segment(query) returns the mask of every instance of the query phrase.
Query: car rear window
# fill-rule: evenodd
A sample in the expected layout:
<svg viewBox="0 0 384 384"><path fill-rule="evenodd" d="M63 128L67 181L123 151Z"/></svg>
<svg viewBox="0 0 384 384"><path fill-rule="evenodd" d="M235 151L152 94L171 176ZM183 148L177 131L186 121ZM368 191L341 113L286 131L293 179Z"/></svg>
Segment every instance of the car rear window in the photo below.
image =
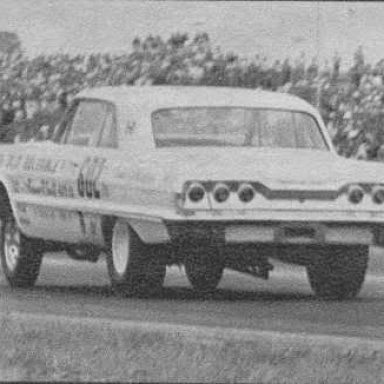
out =
<svg viewBox="0 0 384 384"><path fill-rule="evenodd" d="M156 110L152 115L152 126L156 147L183 146L219 146L291 148L303 148L329 150L320 128L313 116L303 112L283 110L233 107L196 107L191 108L177 108Z"/></svg>

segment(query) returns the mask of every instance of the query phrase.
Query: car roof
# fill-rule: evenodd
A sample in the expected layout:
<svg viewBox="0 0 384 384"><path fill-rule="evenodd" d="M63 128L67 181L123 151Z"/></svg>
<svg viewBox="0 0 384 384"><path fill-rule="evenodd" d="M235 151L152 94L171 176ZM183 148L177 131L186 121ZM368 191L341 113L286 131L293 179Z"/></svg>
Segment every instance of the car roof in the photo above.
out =
<svg viewBox="0 0 384 384"><path fill-rule="evenodd" d="M88 98L108 101L121 106L134 106L151 110L176 107L207 106L227 106L267 108L295 110L311 113L317 115L317 111L307 102L295 96L282 93L261 90L227 87L185 86L159 86L128 86L106 87L91 88L81 91L75 98Z"/></svg>

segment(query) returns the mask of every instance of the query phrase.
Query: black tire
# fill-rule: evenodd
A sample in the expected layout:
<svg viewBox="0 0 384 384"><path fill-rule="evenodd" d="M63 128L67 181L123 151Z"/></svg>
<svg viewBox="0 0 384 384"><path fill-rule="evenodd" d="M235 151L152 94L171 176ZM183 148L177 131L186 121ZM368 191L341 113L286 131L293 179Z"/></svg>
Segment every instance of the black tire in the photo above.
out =
<svg viewBox="0 0 384 384"><path fill-rule="evenodd" d="M37 280L42 262L43 254L42 248L37 243L23 235L19 229L11 209L8 209L3 218L1 237L1 246L0 255L2 268L5 276L10 286L15 287L32 287Z"/></svg>
<svg viewBox="0 0 384 384"><path fill-rule="evenodd" d="M158 252L151 246L144 246L144 263L142 280L141 293L149 294L153 294L161 292L164 284L166 273L166 264L159 256Z"/></svg>
<svg viewBox="0 0 384 384"><path fill-rule="evenodd" d="M328 247L318 251L315 258L307 267L307 274L312 289L317 296L323 299L330 300L336 300L351 299L357 296L363 285L368 264L369 250L369 246L335 246Z"/></svg>
<svg viewBox="0 0 384 384"><path fill-rule="evenodd" d="M125 221L117 220L114 226L111 242L111 249L107 256L107 264L108 272L113 290L120 294L126 295L145 294L157 292L161 289L164 282L166 271L166 266L149 247L142 243L139 237L129 226ZM123 258L126 250L126 259L119 264L118 252ZM119 244L125 238L127 242L118 251Z"/></svg>
<svg viewBox="0 0 384 384"><path fill-rule="evenodd" d="M219 250L213 246L209 246L200 248L192 249L186 257L185 256L184 265L186 274L189 281L194 290L202 294L211 293L215 291L222 278L224 270L224 262L220 256Z"/></svg>

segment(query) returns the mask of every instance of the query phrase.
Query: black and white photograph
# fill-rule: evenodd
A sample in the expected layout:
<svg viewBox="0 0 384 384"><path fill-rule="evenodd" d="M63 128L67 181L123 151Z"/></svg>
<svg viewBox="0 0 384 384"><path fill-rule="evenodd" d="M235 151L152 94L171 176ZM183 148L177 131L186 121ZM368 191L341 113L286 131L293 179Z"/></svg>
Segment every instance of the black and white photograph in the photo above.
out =
<svg viewBox="0 0 384 384"><path fill-rule="evenodd" d="M140 382L303 384L384 384L384 3L357 1L248 1L0 0L0 382Z"/></svg>

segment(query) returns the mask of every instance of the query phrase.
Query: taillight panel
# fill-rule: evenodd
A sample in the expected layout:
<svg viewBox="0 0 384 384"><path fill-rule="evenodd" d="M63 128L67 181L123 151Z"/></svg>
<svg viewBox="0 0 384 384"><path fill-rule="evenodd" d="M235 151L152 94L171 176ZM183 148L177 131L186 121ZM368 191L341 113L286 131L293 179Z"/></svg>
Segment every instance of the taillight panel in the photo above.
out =
<svg viewBox="0 0 384 384"><path fill-rule="evenodd" d="M367 207L367 209L369 205L376 206L382 205L384 209L384 184L378 184L358 183L345 185L338 190L333 189L316 190L312 189L304 190L293 190L288 188L276 189L270 189L265 185L256 181L251 182L245 181L187 181L184 186L180 201L184 208L201 210L212 209L241 209L254 206L257 202L263 205L263 201L299 201L302 203L307 201L322 202L328 201L336 203L339 202L343 205L346 203L352 206Z"/></svg>
<svg viewBox="0 0 384 384"><path fill-rule="evenodd" d="M348 201L354 204L359 204L365 200L365 196L373 203L376 205L384 204L384 184L352 184L347 186L344 190L347 195Z"/></svg>
<svg viewBox="0 0 384 384"><path fill-rule="evenodd" d="M256 189L251 183L245 182L237 182L231 181L227 182L215 181L202 182L198 181L188 181L184 187L184 203L187 204L196 205L200 204L205 200L213 205L229 203L246 204L251 202L256 196Z"/></svg>

